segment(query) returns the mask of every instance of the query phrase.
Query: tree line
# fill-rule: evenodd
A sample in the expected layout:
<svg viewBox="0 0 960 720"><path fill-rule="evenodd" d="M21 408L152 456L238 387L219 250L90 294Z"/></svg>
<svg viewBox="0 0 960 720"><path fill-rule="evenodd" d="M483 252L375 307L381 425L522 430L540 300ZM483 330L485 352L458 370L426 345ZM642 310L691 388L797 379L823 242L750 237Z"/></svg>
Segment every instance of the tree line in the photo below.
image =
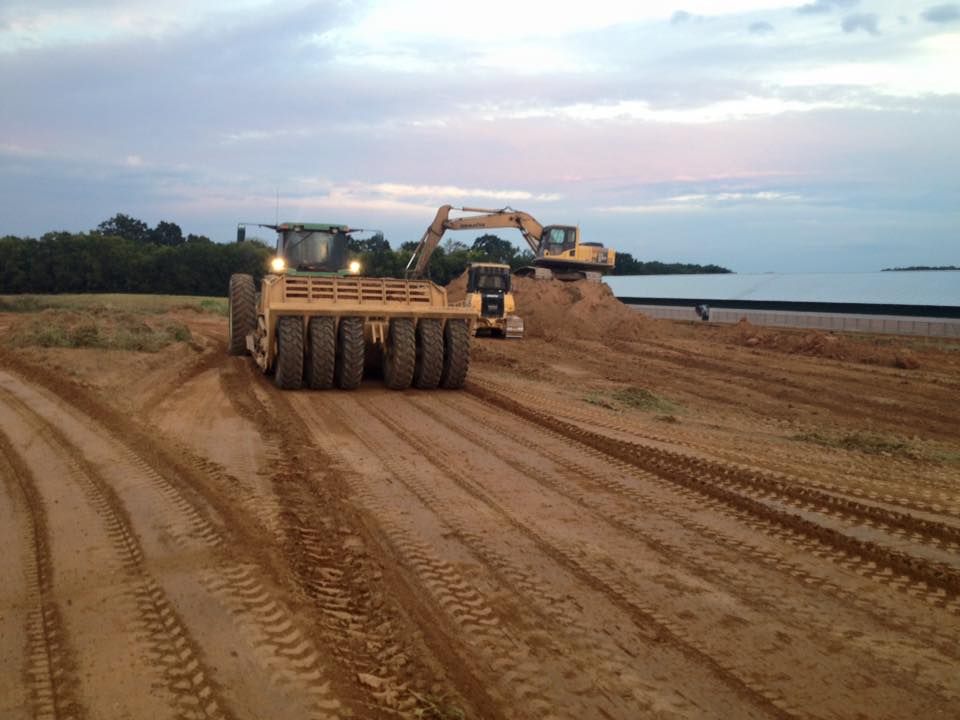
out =
<svg viewBox="0 0 960 720"><path fill-rule="evenodd" d="M214 243L206 236L184 233L178 224L163 220L151 229L144 221L119 213L86 233L49 232L38 239L12 236L0 237L0 294L118 292L225 296L231 273L250 273L258 283L265 272L274 248L257 239L228 244ZM449 238L432 253L428 276L442 286L461 274L470 262L495 262L507 264L515 269L532 264L534 255L493 234L484 234L469 244ZM381 232L365 239L350 239L350 253L361 262L364 275L375 277L402 277L417 242L404 242L395 250ZM655 274L731 272L718 266L637 261L628 253L618 253L613 274Z"/></svg>

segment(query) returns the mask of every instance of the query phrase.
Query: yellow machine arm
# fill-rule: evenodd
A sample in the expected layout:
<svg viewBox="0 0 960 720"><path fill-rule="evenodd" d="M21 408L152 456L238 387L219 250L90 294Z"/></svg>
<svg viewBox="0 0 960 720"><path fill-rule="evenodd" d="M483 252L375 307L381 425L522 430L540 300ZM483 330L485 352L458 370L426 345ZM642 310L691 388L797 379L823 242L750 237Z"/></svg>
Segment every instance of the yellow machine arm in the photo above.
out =
<svg viewBox="0 0 960 720"><path fill-rule="evenodd" d="M431 257L446 230L513 228L520 230L535 256L540 252L543 227L538 221L528 214L508 207L498 210L465 207L457 209L447 204L439 208L433 221L425 232L406 267L407 275L417 278L425 277ZM479 213L483 214L459 218L449 219L450 210Z"/></svg>

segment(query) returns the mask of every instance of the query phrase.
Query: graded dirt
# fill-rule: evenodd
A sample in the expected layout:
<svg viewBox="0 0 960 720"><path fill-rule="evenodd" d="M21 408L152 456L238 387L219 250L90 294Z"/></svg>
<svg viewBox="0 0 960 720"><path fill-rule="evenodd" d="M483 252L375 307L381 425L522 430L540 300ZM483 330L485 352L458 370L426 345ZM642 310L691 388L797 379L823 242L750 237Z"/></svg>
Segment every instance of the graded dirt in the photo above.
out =
<svg viewBox="0 0 960 720"><path fill-rule="evenodd" d="M5 717L414 718L720 718L951 717L960 701L960 458L960 347L946 341L657 321L625 308L603 285L516 280L515 290L528 335L523 341L477 338L465 392L389 392L375 379L353 392L280 392L245 359L225 356L226 323L222 315L177 309L143 321L160 329L182 322L190 336L151 351L15 346L8 341L30 314L0 314L0 517L5 587L0 596L0 714Z"/></svg>

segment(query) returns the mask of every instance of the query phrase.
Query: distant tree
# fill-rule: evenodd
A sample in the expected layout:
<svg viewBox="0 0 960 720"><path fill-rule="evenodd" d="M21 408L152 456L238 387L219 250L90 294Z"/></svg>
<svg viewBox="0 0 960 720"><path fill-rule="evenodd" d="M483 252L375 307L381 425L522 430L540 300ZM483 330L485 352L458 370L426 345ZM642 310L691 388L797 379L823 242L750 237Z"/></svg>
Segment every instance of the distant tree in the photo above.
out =
<svg viewBox="0 0 960 720"><path fill-rule="evenodd" d="M910 266L904 267L884 268L882 272L918 271L949 271L960 270L960 266L948 265L946 266Z"/></svg>
<svg viewBox="0 0 960 720"><path fill-rule="evenodd" d="M502 239L494 234L484 234L476 239L470 247L475 260L487 262L492 262L509 264L517 254L518 250L510 241Z"/></svg>
<svg viewBox="0 0 960 720"><path fill-rule="evenodd" d="M123 213L119 213L112 218L99 224L96 231L102 235L120 237L138 243L146 243L151 242L151 231L146 223Z"/></svg>
<svg viewBox="0 0 960 720"><path fill-rule="evenodd" d="M665 263L658 261L640 261L633 258L632 254L618 251L615 261L615 267L612 274L617 275L650 275L673 274L712 274L731 273L732 271L726 268L712 264L704 265L685 263Z"/></svg>
<svg viewBox="0 0 960 720"><path fill-rule="evenodd" d="M185 242L181 228L175 223L165 221L161 221L157 225L150 233L150 237L152 242L158 245L169 246L179 245Z"/></svg>

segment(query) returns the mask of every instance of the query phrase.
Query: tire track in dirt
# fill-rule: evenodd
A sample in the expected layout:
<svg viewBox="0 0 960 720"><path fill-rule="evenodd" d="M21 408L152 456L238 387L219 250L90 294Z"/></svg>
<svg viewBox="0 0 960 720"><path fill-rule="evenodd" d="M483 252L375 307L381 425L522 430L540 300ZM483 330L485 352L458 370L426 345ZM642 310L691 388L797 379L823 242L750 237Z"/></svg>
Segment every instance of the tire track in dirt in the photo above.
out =
<svg viewBox="0 0 960 720"><path fill-rule="evenodd" d="M756 679L748 676L742 667L736 667L713 656L696 637L689 633L683 624L676 622L651 604L644 602L632 586L624 580L620 572L598 563L586 564L575 549L555 537L549 538L532 525L521 520L509 509L466 475L447 455L446 451L421 441L415 434L403 434L403 427L382 411L361 402L371 414L394 432L404 437L407 442L432 464L439 468L461 488L497 513L516 531L533 541L539 550L569 571L582 582L601 591L613 604L625 612L640 626L654 628L657 636L700 666L709 669L716 679L753 706L774 717L792 717L798 712L779 691L764 686Z"/></svg>
<svg viewBox="0 0 960 720"><path fill-rule="evenodd" d="M370 552L379 543L347 500L341 472L327 449L314 442L282 395L262 387L262 379L242 360L223 367L220 381L239 414L255 423L275 464L272 481L280 505L286 557L320 618L314 630L325 646L336 648L337 659L357 681L352 693L362 695L372 712L429 717L437 704L465 705L460 695L477 705L484 717L499 717L499 713L476 681L464 676L445 651L442 642L409 630L410 622L393 607L396 600L405 600L405 610L418 603L398 584L386 582L386 568L375 565ZM437 667L424 667L425 658L434 654L444 659L446 673L454 674L457 691L449 683L429 679L438 675ZM430 650L420 647L425 640Z"/></svg>
<svg viewBox="0 0 960 720"><path fill-rule="evenodd" d="M357 493L386 527L405 560L411 564L435 601L475 648L471 654L488 655L487 664L502 673L509 686L504 692L514 694L534 712L548 713L552 709L547 699L559 691L545 684L540 677L545 665L569 654L568 648L577 649L575 666L563 673L565 677L588 676L597 686L614 685L615 691L626 696L637 689L616 683L616 678L630 674L629 665L610 647L609 636L606 643L598 642L594 631L587 629L559 596L487 542L470 521L448 500L431 489L431 483L408 465L383 450L382 444L359 423L350 421L342 405L333 400L325 409L325 418L342 432L354 435L367 450L377 457L387 471L402 484L455 535L456 539L492 569L495 575L528 603L542 606L543 619L557 623L549 641L542 637L538 628L531 639L524 626L537 627L537 622L512 623L474 586L448 562L439 559L434 544L415 539L423 528L397 518L393 502L377 493L374 485L357 480ZM589 653L603 665L605 678L598 677L594 668L582 662L583 653ZM534 650L545 643L550 643L552 659L533 656ZM551 641L559 636L565 641L559 646Z"/></svg>
<svg viewBox="0 0 960 720"><path fill-rule="evenodd" d="M871 616L874 622L902 633L923 629L927 633L923 640L949 656L957 656L955 642L960 643L960 632L953 642L945 633L945 624L928 617L927 608L900 623L892 620L905 610L904 604L887 595L872 592L872 586L849 590L849 578L824 576L825 566L812 567L806 557L816 563L827 558L843 572L851 572L884 586L905 592L931 605L957 613L960 605L949 601L945 592L915 584L860 558L852 558L817 541L806 538L727 504L666 480L588 446L576 442L566 453L549 448L540 441L552 437L564 442L566 437L538 426L530 432L518 433L501 425L496 408L473 398L456 399L454 406L467 415L484 408L484 414L474 416L481 425L493 427L535 453L553 456L570 474L571 497L580 498L584 491L582 479L590 480L596 490L615 498L628 499L637 510L648 509L689 532L692 538L707 538L712 544L731 550L734 557L748 557L780 573L784 582L793 583L831 595L846 605L853 606ZM804 555L790 559L781 550L785 546L802 551ZM719 528L705 524L726 517L735 524ZM755 541L766 536L777 541L761 546ZM596 469L608 467L620 473L603 471ZM588 465L580 462L581 458L594 460ZM710 519L699 523L696 518L704 516ZM625 482L624 478L634 478L634 482ZM734 532L741 527L749 532Z"/></svg>
<svg viewBox="0 0 960 720"><path fill-rule="evenodd" d="M785 577L794 585L794 591L773 593L768 588L782 586L782 579L770 577L743 563L743 554L738 550L724 554L711 547L704 548L703 536L678 534L676 528L662 529L657 521L658 507L664 501L647 496L640 502L622 503L631 493L598 492L584 486L583 479L594 480L598 489L609 483L616 483L617 469L598 456L590 468L557 456L542 446L524 440L527 436L498 422L495 413L479 412L486 407L472 398L455 398L442 404L430 403L421 398L412 400L423 413L467 440L482 447L521 473L589 510L597 518L640 540L651 549L716 586L724 588L753 609L806 632L813 628L824 643L853 643L861 651L881 663L877 668L877 678L891 675L890 666L911 667L910 673L932 693L953 701L960 700L960 688L948 688L955 662L960 659L960 652L947 638L934 635L920 643L906 636L894 643L886 634L864 635L861 624L842 607L824 608L822 600L812 595L804 582L795 582L792 572ZM501 438L486 441L484 434L475 432L476 427L495 430ZM528 449L531 465L510 446L514 444ZM931 644L945 656L938 662L929 657ZM903 625L898 629L905 636L914 630L913 625ZM562 467L554 470L548 457L557 461ZM899 683L905 683L902 670ZM883 623L884 632L891 623Z"/></svg>
<svg viewBox="0 0 960 720"><path fill-rule="evenodd" d="M70 424L62 411L57 409L48 398L35 392L28 400L39 417L52 413L91 455L90 461L74 447L74 460L82 466L107 505L100 508L113 521L112 534L119 544L131 544L133 570L145 567L144 554L164 568L172 562L167 537L191 557L206 558L205 567L189 573L164 574L160 581L147 582L137 595L138 606L148 615L148 632L173 631L176 656L183 656L183 638L194 636L193 647L203 647L206 654L217 658L219 680L235 698L243 698L241 712L261 715L270 707L274 711L286 705L297 716L321 719L338 715L342 705L333 692L319 654L285 604L264 584L261 567L256 567L259 577L253 577L252 568L237 561L236 553L218 529L163 476L134 451L109 434L94 440L96 423ZM249 661L232 650L239 644L265 671L254 676L245 670ZM173 609L180 605L204 616L180 621ZM146 548L142 548L129 528L134 525L146 531ZM10 392L10 376L0 376L0 383ZM124 503L133 510L133 519L124 516ZM186 678L195 683L199 677L195 670ZM177 678L178 687L185 686L187 679ZM47 432L61 432L47 423ZM192 660L187 660L188 672L192 671Z"/></svg>
<svg viewBox="0 0 960 720"><path fill-rule="evenodd" d="M75 653L65 632L61 610L54 598L52 583L53 566L49 542L46 510L29 468L13 447L7 435L0 429L0 474L11 480L11 489L20 493L23 502L15 505L22 507L21 519L25 564L25 612L27 645L24 658L23 681L32 717L60 720L84 720L88 715L77 699L77 663Z"/></svg>
<svg viewBox="0 0 960 720"><path fill-rule="evenodd" d="M229 717L221 709L222 705L217 688L208 681L209 671L200 663L198 647L157 582L146 569L143 552L116 495L75 447L60 432L4 388L0 388L0 401L15 412L37 437L41 437L54 453L63 458L68 477L79 488L89 505L100 519L126 581L124 591L132 594L138 612L137 627L149 648L147 652L153 663L161 667L167 690L173 697L180 717L218 720Z"/></svg>
<svg viewBox="0 0 960 720"><path fill-rule="evenodd" d="M719 452L690 441L653 433L638 423L615 422L603 414L552 401L546 396L513 386L507 387L483 376L482 386L502 396L526 400L528 405L549 410L550 414L576 424L581 423L614 431L616 439L640 439L653 441L666 450L674 450L679 446L699 459L722 463L737 469L740 482L758 486L767 497L779 497L799 508L818 506L819 511L841 518L851 517L864 519L879 526L906 531L920 540L953 552L960 551L960 526L918 517L887 507L857 501L862 499L896 505L936 515L952 514L960 520L960 505L953 505L958 495L940 492L937 497L948 506L887 494L881 494L864 490L858 492L825 479L816 480L811 477L798 477L784 470L772 475L770 470L744 466L736 454ZM806 471L808 476L819 474L810 466ZM856 500L849 495L861 495Z"/></svg>
<svg viewBox="0 0 960 720"><path fill-rule="evenodd" d="M773 508L757 499L741 493L741 489L765 485L764 478L757 473L746 473L735 468L670 451L611 438L561 420L475 385L468 385L468 392L504 410L650 472L663 478L738 508L830 546L850 557L859 557L907 577L923 587L943 589L952 600L960 594L960 571L941 563L937 563L884 547L870 541L859 540L801 517ZM723 487L725 479L731 481L738 491Z"/></svg>
<svg viewBox="0 0 960 720"><path fill-rule="evenodd" d="M341 462L365 467L353 478L359 498L375 515L427 591L468 645L463 653L498 673L488 681L497 687L506 705L528 707L523 716L549 714L635 718L637 712L690 712L709 707L722 715L721 707L743 717L756 710L707 673L695 690L674 691L669 685L669 676L705 675L698 669L691 669L681 654L661 648L656 632L646 628L611 635L609 626L587 629L579 620L584 610L570 594L583 593L572 576L560 581L559 589L550 589L523 567L541 554L532 546L521 553L512 539L513 558L494 548L493 537L504 537L504 527L493 529L460 501L436 490L438 481L404 460L404 453L391 446L407 437L382 431L379 423L357 413L358 397L326 397L323 405L296 402L296 410L325 436L334 439ZM503 583L493 594L512 598L506 605L455 569L481 562ZM662 670L655 680L643 682L643 670L634 666L639 656ZM629 613L607 621L617 627L631 624ZM696 705L690 704L705 685L713 690ZM417 499L430 516L413 509ZM353 443L351 436L358 444L347 459L344 454ZM370 464L372 457L382 464L382 471ZM628 649L633 642L641 642L641 648ZM631 698L632 706L617 698ZM606 614L618 614L612 605Z"/></svg>
<svg viewBox="0 0 960 720"><path fill-rule="evenodd" d="M885 463L899 462L904 472L910 474L910 483L896 482L874 474L864 476L855 463L833 453L831 457L833 473L818 470L814 462L806 464L805 477L791 479L821 490L879 503L960 520L960 497L955 484L917 473L917 462L905 462L887 458ZM634 440L638 438L659 443L667 449L685 448L697 454L739 464L744 454L706 443L702 433L695 436L681 427L671 426L670 435L651 432L648 418L632 419L626 411L615 416L616 411L593 409L583 405L580 398L560 403L551 391L538 392L527 383L515 382L504 383L504 377L476 367L473 372L474 382L501 394L549 411L553 415L566 420L612 431L617 438ZM797 464L802 464L802 460L794 461L792 465L778 461L777 455L752 458L766 470L783 474L792 474ZM817 452L796 453L822 462L823 448L818 448ZM877 485L888 488L887 492L877 492ZM836 485L837 477L842 477L843 485Z"/></svg>
<svg viewBox="0 0 960 720"><path fill-rule="evenodd" d="M787 375L774 376L766 368L738 360L735 356L725 356L722 362L689 347L679 348L666 344L647 342L644 347L660 348L665 352L657 357L663 362L689 370L698 370L698 393L706 382L740 388L747 386L779 402L811 404L827 409L836 416L846 416L856 413L859 418L866 412L875 418L885 418L884 424L899 427L904 423L925 428L930 432L944 438L952 438L957 420L939 409L925 405L921 411L916 406L899 403L894 409L890 404L873 399L872 393L877 388L866 386L861 393L850 392L849 383L831 384L831 392L824 394L824 367L830 367L832 362L819 357L817 364L818 374L811 374L809 383L801 383L792 369Z"/></svg>

